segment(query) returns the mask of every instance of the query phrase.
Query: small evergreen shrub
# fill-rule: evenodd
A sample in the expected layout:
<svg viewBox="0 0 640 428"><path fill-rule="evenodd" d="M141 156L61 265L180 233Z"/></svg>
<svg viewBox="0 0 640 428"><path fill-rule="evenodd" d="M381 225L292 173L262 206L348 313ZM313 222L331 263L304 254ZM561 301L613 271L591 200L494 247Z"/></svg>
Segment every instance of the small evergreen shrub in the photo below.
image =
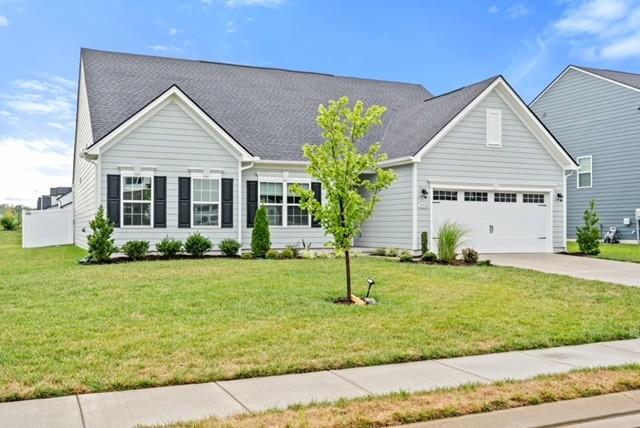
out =
<svg viewBox="0 0 640 428"><path fill-rule="evenodd" d="M112 238L113 230L113 226L104 214L104 210L102 206L100 206L95 217L90 223L90 227L93 233L87 236L88 249L90 261L94 263L106 263L111 261L111 255L117 251L117 247L114 243L114 239Z"/></svg>
<svg viewBox="0 0 640 428"><path fill-rule="evenodd" d="M296 258L296 253L293 248L289 247L287 247L279 253L279 258L284 259L291 259Z"/></svg>
<svg viewBox="0 0 640 428"><path fill-rule="evenodd" d="M255 259L255 257L253 253L251 252L246 252L241 255L241 258L244 259L250 260Z"/></svg>
<svg viewBox="0 0 640 428"><path fill-rule="evenodd" d="M427 253L429 249L428 246L428 232L424 231L421 234L421 254L423 254Z"/></svg>
<svg viewBox="0 0 640 428"><path fill-rule="evenodd" d="M183 245L181 241L177 239L173 239L168 237L164 237L156 246L157 251L163 256L168 258L172 258L182 251Z"/></svg>
<svg viewBox="0 0 640 428"><path fill-rule="evenodd" d="M400 252L397 248L389 248L385 249L385 256L390 257L395 257L399 256Z"/></svg>
<svg viewBox="0 0 640 428"><path fill-rule="evenodd" d="M132 240L124 244L121 249L130 260L134 261L138 261L143 259L147 255L149 248L149 242L142 240Z"/></svg>
<svg viewBox="0 0 640 428"><path fill-rule="evenodd" d="M271 247L270 234L266 207L260 207L256 213L252 234L251 249L256 258L264 258Z"/></svg>
<svg viewBox="0 0 640 428"><path fill-rule="evenodd" d="M4 230L11 231L17 229L20 223L13 209L10 208L5 211L3 215L0 219L0 224Z"/></svg>
<svg viewBox="0 0 640 428"><path fill-rule="evenodd" d="M466 264L477 264L479 257L479 255L477 251L471 248L464 248L462 251L462 255L463 259Z"/></svg>
<svg viewBox="0 0 640 428"><path fill-rule="evenodd" d="M587 255L595 256L599 254L600 252L599 246L601 234L599 226L600 219L597 213L595 201L591 200L589 206L585 211L583 216L584 226L580 227L577 227L577 243L581 252Z"/></svg>
<svg viewBox="0 0 640 428"><path fill-rule="evenodd" d="M212 244L210 240L198 232L197 233L190 235L185 242L184 247L186 252L195 257L201 257L208 251L212 249Z"/></svg>
<svg viewBox="0 0 640 428"><path fill-rule="evenodd" d="M438 258L436 254L430 251L427 251L421 256L421 260L424 261L429 262L433 262L437 261Z"/></svg>
<svg viewBox="0 0 640 428"><path fill-rule="evenodd" d="M268 259L277 259L279 256L279 252L273 249L270 249L266 252L265 257Z"/></svg>
<svg viewBox="0 0 640 428"><path fill-rule="evenodd" d="M372 251L371 255L380 256L385 256L386 254L386 249L384 248L376 248L376 249Z"/></svg>
<svg viewBox="0 0 640 428"><path fill-rule="evenodd" d="M409 252L407 251L403 251L400 253L399 260L399 261L405 263L409 263L414 261L413 255Z"/></svg>
<svg viewBox="0 0 640 428"><path fill-rule="evenodd" d="M228 257L232 257L237 255L239 250L242 246L242 243L232 239L225 239L218 244L221 251L224 255Z"/></svg>
<svg viewBox="0 0 640 428"><path fill-rule="evenodd" d="M441 225L439 229L438 252L438 258L442 261L450 264L454 262L456 258L458 250L462 243L466 231L463 226L455 222L447 221Z"/></svg>

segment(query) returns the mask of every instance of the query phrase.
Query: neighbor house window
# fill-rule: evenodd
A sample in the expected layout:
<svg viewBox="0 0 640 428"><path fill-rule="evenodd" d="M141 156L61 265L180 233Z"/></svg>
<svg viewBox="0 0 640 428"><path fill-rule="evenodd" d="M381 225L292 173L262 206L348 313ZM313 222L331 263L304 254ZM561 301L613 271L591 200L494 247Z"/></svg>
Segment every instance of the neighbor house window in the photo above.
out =
<svg viewBox="0 0 640 428"><path fill-rule="evenodd" d="M218 227L220 215L220 177L208 178L192 177L192 195L191 199L192 209L192 226L197 227L207 226Z"/></svg>
<svg viewBox="0 0 640 428"><path fill-rule="evenodd" d="M498 192L494 193L494 200L495 202L504 203L513 203L517 202L517 194L515 193L503 193Z"/></svg>
<svg viewBox="0 0 640 428"><path fill-rule="evenodd" d="M523 193L523 203L532 203L543 204L544 202L544 194L529 194L525 193L524 195Z"/></svg>
<svg viewBox="0 0 640 428"><path fill-rule="evenodd" d="M283 209L284 205L283 190L283 183L273 182L260 182L260 205L266 207L269 225L275 226L279 226L283 225Z"/></svg>
<svg viewBox="0 0 640 428"><path fill-rule="evenodd" d="M592 187L592 156L584 156L582 157L578 157L578 161L579 167L577 185L578 188L588 188Z"/></svg>
<svg viewBox="0 0 640 428"><path fill-rule="evenodd" d="M486 192L464 192L464 200L467 201L486 202L488 199L488 193Z"/></svg>
<svg viewBox="0 0 640 428"><path fill-rule="evenodd" d="M458 193L457 191L433 190L433 200L436 201L457 201L457 197Z"/></svg>
<svg viewBox="0 0 640 428"><path fill-rule="evenodd" d="M292 191L294 184L290 183L286 185L288 190L286 204L287 202L287 225L292 226L308 226L310 223L310 217L309 213L300 207L300 197ZM305 189L309 189L309 183L300 183L300 186Z"/></svg>
<svg viewBox="0 0 640 428"><path fill-rule="evenodd" d="M149 176L122 176L123 181L122 190L122 226L151 226L152 210L152 198L153 178Z"/></svg>

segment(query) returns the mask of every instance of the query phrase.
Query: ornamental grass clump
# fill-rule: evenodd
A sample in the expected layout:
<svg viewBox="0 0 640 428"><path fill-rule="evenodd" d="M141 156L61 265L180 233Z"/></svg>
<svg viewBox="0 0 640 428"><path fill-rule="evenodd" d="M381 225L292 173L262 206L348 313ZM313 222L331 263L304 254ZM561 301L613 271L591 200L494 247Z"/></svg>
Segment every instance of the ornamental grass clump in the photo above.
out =
<svg viewBox="0 0 640 428"><path fill-rule="evenodd" d="M456 259L459 249L462 244L466 231L464 227L458 223L453 221L447 221L441 225L438 232L439 236L438 243L438 259L451 265Z"/></svg>

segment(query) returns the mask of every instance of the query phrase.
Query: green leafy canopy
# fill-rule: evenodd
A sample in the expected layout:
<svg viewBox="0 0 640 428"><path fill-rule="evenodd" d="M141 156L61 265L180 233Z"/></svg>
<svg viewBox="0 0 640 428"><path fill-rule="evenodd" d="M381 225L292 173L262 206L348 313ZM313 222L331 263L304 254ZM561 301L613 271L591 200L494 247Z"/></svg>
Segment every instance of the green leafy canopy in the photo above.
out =
<svg viewBox="0 0 640 428"><path fill-rule="evenodd" d="M396 177L394 170L380 168L379 163L387 159L386 154L380 153L380 143L375 143L365 150L359 144L373 126L382 125L382 117L386 110L383 106L373 105L366 109L362 101L357 101L351 109L348 97L341 97L338 101L331 100L327 106L320 104L316 121L322 129L324 144L318 145L306 144L303 149L305 157L311 162L306 171L312 176L321 181L324 187L326 198L323 204L316 200L312 190L295 185L293 191L301 197L301 207L311 213L321 224L325 231L333 237L336 250L346 251L351 248L353 238L359 235L362 224L372 213L379 199L378 192L389 187Z"/></svg>

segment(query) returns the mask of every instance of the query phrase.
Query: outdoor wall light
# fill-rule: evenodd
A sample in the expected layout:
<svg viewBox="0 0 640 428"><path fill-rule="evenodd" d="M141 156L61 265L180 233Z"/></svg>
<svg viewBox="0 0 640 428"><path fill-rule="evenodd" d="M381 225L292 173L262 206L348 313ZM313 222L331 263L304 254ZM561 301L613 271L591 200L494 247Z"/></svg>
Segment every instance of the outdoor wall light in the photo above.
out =
<svg viewBox="0 0 640 428"><path fill-rule="evenodd" d="M366 298L368 298L370 293L371 288L375 285L375 280L372 278L368 278L367 283L368 281L368 290L366 296Z"/></svg>
<svg viewBox="0 0 640 428"><path fill-rule="evenodd" d="M556 197L558 201L562 202L563 201L563 197L564 197L562 193L557 193Z"/></svg>
<svg viewBox="0 0 640 428"><path fill-rule="evenodd" d="M427 199L428 197L428 192L426 188L422 188L421 191L422 198Z"/></svg>

